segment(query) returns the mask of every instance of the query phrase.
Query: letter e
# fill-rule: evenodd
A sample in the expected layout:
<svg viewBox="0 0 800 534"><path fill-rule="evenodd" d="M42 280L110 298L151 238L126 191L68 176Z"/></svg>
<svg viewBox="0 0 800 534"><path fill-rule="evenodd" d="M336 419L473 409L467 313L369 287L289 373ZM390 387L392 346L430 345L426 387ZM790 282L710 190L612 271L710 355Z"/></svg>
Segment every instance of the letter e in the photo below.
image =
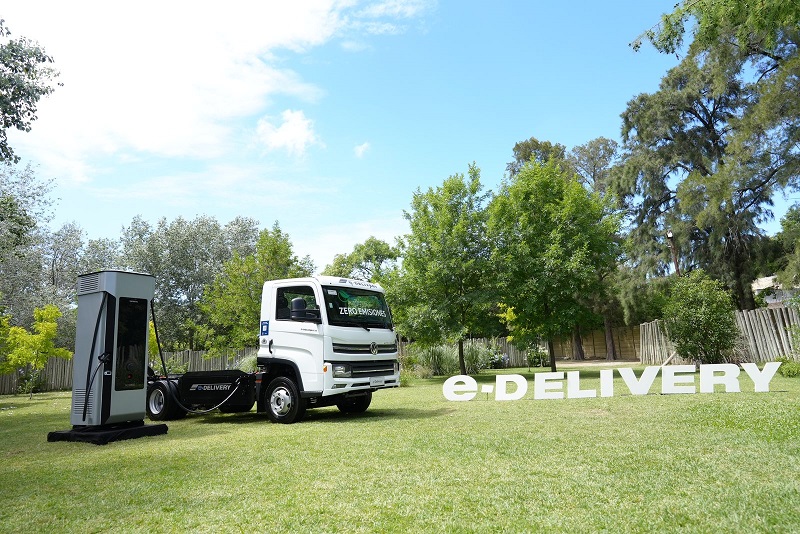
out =
<svg viewBox="0 0 800 534"><path fill-rule="evenodd" d="M564 372L544 372L540 373L536 373L534 381L534 399L560 399L564 397L563 388L563 382L553 383L551 382L558 380L563 380L564 376ZM550 391L552 390L563 390L561 391ZM551 383L547 384L549 380Z"/></svg>
<svg viewBox="0 0 800 534"><path fill-rule="evenodd" d="M696 393L696 389L694 385L688 386L681 386L677 385L689 383L694 384L694 375L695 369L694 365L675 365L673 366L666 366L662 368L662 394L691 394ZM680 375L678 374L689 373L691 375Z"/></svg>
<svg viewBox="0 0 800 534"><path fill-rule="evenodd" d="M459 375L448 378L443 385L443 393L445 398L450 401L468 401L472 399L476 396L478 388L477 383L474 378L464 375Z"/></svg>

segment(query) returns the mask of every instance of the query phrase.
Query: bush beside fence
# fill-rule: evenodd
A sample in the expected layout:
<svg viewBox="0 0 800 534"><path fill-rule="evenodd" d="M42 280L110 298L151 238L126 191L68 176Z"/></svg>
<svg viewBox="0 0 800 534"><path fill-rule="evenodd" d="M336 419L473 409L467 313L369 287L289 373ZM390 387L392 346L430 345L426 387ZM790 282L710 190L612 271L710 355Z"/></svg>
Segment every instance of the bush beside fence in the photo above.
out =
<svg viewBox="0 0 800 534"><path fill-rule="evenodd" d="M782 357L791 357L794 349L791 333L791 328L800 326L800 317L794 308L776 307L736 312L736 321L739 328L739 339L732 360L758 363L778 360ZM641 347L641 363L648 365L662 365L670 356L675 349L661 330L660 320L640 325ZM678 357L674 357L672 363L689 363Z"/></svg>

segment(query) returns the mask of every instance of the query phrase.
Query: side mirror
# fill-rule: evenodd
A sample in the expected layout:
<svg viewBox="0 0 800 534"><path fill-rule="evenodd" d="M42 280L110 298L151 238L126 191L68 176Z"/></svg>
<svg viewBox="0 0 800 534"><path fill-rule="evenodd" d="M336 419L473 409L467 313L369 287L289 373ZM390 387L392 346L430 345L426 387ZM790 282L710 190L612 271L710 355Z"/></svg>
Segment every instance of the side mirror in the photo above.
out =
<svg viewBox="0 0 800 534"><path fill-rule="evenodd" d="M320 323L321 321L318 310L307 310L307 306L305 300L301 297L297 297L292 299L290 307L291 320L296 321L306 321Z"/></svg>

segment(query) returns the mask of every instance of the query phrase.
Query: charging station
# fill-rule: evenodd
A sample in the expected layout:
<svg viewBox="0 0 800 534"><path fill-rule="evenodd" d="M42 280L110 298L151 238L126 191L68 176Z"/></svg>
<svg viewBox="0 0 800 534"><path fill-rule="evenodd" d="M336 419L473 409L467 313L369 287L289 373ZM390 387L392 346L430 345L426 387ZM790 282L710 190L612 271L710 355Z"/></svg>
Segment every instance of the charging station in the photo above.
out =
<svg viewBox="0 0 800 534"><path fill-rule="evenodd" d="M73 382L71 416L72 430L52 432L48 434L48 441L81 441L102 444L117 440L163 434L168 431L165 424L145 425L144 418L146 409L149 329L148 313L154 294L155 278L148 274L118 271L101 271L79 275L77 283L78 315L76 329L75 354L73 360Z"/></svg>

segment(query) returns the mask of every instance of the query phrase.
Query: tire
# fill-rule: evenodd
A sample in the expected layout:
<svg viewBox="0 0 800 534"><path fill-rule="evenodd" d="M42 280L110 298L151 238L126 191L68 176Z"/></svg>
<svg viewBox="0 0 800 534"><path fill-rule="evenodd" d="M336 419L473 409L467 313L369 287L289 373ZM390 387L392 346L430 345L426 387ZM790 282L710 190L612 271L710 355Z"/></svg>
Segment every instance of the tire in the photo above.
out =
<svg viewBox="0 0 800 534"><path fill-rule="evenodd" d="M266 390L264 399L267 413L270 420L275 423L290 424L302 419L306 410L306 401L300 397L299 389L295 383L291 378L281 376L274 379L270 382Z"/></svg>
<svg viewBox="0 0 800 534"><path fill-rule="evenodd" d="M353 414L362 413L366 411L370 405L372 397L372 392L369 390L366 394L344 398L344 399L337 403L337 406L341 412Z"/></svg>
<svg viewBox="0 0 800 534"><path fill-rule="evenodd" d="M161 421L179 419L186 415L186 411L179 406L176 401L177 391L176 387L172 382L161 380L153 384L147 393L146 412L149 419L155 421Z"/></svg>

